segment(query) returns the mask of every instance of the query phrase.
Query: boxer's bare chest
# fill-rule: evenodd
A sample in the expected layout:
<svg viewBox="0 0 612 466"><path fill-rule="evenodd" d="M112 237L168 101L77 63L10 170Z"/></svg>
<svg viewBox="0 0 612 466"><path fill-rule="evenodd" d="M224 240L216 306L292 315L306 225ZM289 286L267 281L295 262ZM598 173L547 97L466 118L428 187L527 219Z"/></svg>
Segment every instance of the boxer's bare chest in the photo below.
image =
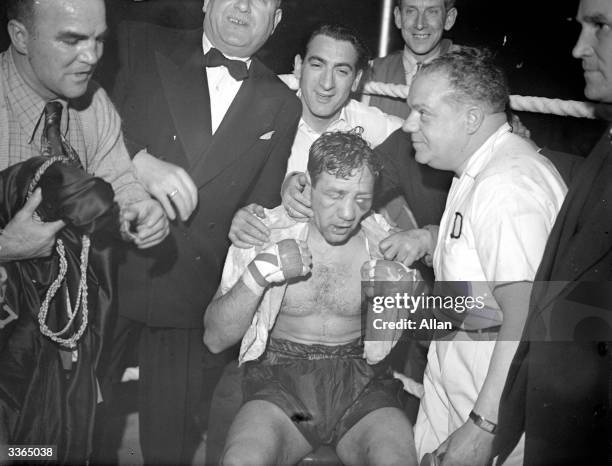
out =
<svg viewBox="0 0 612 466"><path fill-rule="evenodd" d="M306 279L290 284L287 288L281 310L282 314L294 316L310 316L315 315L338 316L354 316L359 314L361 310L361 286L360 269L363 263L369 259L365 237L360 233L341 246L310 245L313 265L311 275Z"/></svg>

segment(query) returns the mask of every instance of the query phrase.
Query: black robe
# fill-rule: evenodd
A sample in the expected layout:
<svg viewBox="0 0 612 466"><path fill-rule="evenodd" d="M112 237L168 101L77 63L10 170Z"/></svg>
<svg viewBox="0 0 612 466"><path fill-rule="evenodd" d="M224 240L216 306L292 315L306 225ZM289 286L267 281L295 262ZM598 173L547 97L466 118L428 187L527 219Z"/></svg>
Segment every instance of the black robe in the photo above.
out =
<svg viewBox="0 0 612 466"><path fill-rule="evenodd" d="M54 162L43 174L38 184L42 190L43 199L37 211L43 221L65 220L67 226L56 236L64 241L68 271L66 281L73 305L80 278L79 268L83 234L90 234L91 244L87 274L89 317L85 331L77 343L78 358L69 372L63 369L60 354L61 346L42 334L39 328L38 315L48 287L59 274L59 258L57 252L46 258L8 262L1 265L5 271L6 280L1 284L3 301L0 305L0 377L0 429L5 429L9 445L57 445L57 462L84 464L90 453L94 414L98 399L98 387L95 373L113 299L110 252L107 232L117 231L118 210L113 201L113 189L108 183L85 173L79 168ZM47 159L38 156L0 172L0 225L5 226L24 205L31 180L37 170ZM68 322L64 289L60 289L49 305L47 326L55 332ZM80 313L66 335L72 335L82 322Z"/></svg>

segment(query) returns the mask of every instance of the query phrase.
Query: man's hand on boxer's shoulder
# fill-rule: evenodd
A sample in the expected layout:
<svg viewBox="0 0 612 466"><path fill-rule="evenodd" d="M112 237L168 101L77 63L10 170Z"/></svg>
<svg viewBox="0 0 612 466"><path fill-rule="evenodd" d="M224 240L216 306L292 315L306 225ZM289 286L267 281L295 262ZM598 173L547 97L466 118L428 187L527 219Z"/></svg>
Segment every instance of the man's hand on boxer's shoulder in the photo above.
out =
<svg viewBox="0 0 612 466"><path fill-rule="evenodd" d="M380 243L379 247L385 259L397 261L409 266L415 261L422 258L427 255L431 255L435 246L435 240L430 229L424 228L411 230L399 231L392 234L382 241Z"/></svg>
<svg viewBox="0 0 612 466"><path fill-rule="evenodd" d="M198 200L198 190L190 176L183 168L156 158L143 149L134 156L133 161L138 179L143 183L149 194L158 200L170 220L175 220L178 214L182 221L187 221L197 206Z"/></svg>
<svg viewBox="0 0 612 466"><path fill-rule="evenodd" d="M306 242L289 239L285 239L268 247L259 253L248 266L242 276L243 281L247 287L251 289L255 294L261 294L270 284L277 283L282 283L293 278L304 277L310 273L312 266L312 258L311 253Z"/></svg>
<svg viewBox="0 0 612 466"><path fill-rule="evenodd" d="M531 140L531 133L529 129L524 125L520 119L516 114L512 113L509 123L511 127L513 133L527 140L532 143L532 145L536 146L537 151L537 146Z"/></svg>
<svg viewBox="0 0 612 466"><path fill-rule="evenodd" d="M256 246L263 246L270 238L270 231L260 219L265 219L265 212L262 206L255 204L250 204L237 211L233 218L228 236L233 245L239 248L246 249Z"/></svg>
<svg viewBox="0 0 612 466"><path fill-rule="evenodd" d="M0 235L0 261L22 260L49 256L55 244L56 235L66 224L61 220L50 222L42 222L34 217L35 212L42 200L41 188L37 188L24 205L7 224Z"/></svg>
<svg viewBox="0 0 612 466"><path fill-rule="evenodd" d="M146 249L161 243L169 233L169 223L166 214L160 204L154 199L145 199L122 207L120 215L121 227L121 233L124 240L133 242L140 249Z"/></svg>
<svg viewBox="0 0 612 466"><path fill-rule="evenodd" d="M282 203L289 215L296 221L306 222L313 216L313 212L311 208L310 195L311 186L309 184L305 173L295 172L287 177L283 183L281 195L282 199Z"/></svg>

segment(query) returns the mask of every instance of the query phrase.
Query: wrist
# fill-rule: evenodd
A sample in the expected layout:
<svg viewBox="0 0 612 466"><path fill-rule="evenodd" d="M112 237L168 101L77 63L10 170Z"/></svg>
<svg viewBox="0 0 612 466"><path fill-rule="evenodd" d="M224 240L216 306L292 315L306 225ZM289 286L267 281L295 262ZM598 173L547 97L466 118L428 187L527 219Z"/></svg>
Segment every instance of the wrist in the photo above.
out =
<svg viewBox="0 0 612 466"><path fill-rule="evenodd" d="M146 155L149 155L146 148L143 148L137 152L133 155L132 160L134 163L142 160L148 156Z"/></svg>
<svg viewBox="0 0 612 466"><path fill-rule="evenodd" d="M478 427L482 430L488 433L495 435L497 429L497 425L496 423L485 418L473 410L469 414L469 419Z"/></svg>
<svg viewBox="0 0 612 466"><path fill-rule="evenodd" d="M0 229L0 263L13 261L19 259L19 243L14 241L14 237L6 233L4 229Z"/></svg>
<svg viewBox="0 0 612 466"><path fill-rule="evenodd" d="M251 292L257 296L262 296L268 285L268 284L263 277L259 274L261 278L257 279L252 275L251 269L256 267L251 263L244 272L241 277L243 283Z"/></svg>
<svg viewBox="0 0 612 466"><path fill-rule="evenodd" d="M439 227L435 225L426 225L422 228L426 235L426 239L424 240L425 248L424 254L421 258L426 265L431 266L433 262L433 256L435 248L437 241L438 231Z"/></svg>
<svg viewBox="0 0 612 466"><path fill-rule="evenodd" d="M281 186L281 195L282 197L287 190L291 183L291 182L295 176L299 175L303 172L296 171L292 171L286 175L284 180Z"/></svg>

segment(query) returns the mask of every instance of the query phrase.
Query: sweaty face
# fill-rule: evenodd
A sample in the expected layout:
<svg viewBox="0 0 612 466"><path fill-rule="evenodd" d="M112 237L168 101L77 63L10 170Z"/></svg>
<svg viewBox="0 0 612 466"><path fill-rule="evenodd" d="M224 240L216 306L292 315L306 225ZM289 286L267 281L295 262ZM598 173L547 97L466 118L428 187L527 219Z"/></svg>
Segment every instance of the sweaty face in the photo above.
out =
<svg viewBox="0 0 612 466"><path fill-rule="evenodd" d="M573 56L582 60L586 85L585 94L588 99L608 102L612 102L612 3L608 0L582 0L578 10L577 19L582 27L581 33L573 51Z"/></svg>
<svg viewBox="0 0 612 466"><path fill-rule="evenodd" d="M352 90L356 91L361 73L357 73L356 66L358 57L356 49L350 42L338 40L324 35L318 35L313 38L309 45L301 68L300 87L302 95L304 119L313 126L313 120L332 120L337 115L348 100Z"/></svg>
<svg viewBox="0 0 612 466"><path fill-rule="evenodd" d="M313 213L313 223L321 234L329 244L341 244L348 240L358 227L362 218L371 208L375 178L368 168L364 167L354 171L352 175L346 179L338 178L332 174L325 172L318 175L312 188L311 198Z"/></svg>
<svg viewBox="0 0 612 466"><path fill-rule="evenodd" d="M213 45L226 55L236 57L250 57L261 48L274 31L281 19L282 14L280 9L278 9L276 0L205 0L204 5L205 16L204 23L204 32Z"/></svg>
<svg viewBox="0 0 612 466"><path fill-rule="evenodd" d="M454 24L457 12L454 7L447 12L443 0L402 0L401 7L396 7L394 11L396 26L401 30L402 36L406 45L419 61L425 60L437 53L444 30L450 30Z"/></svg>
<svg viewBox="0 0 612 466"><path fill-rule="evenodd" d="M440 73L419 74L412 84L409 92L408 101L411 111L403 127L404 131L410 132L417 162L428 165L437 169L457 171L464 161L462 150L467 143L467 134L464 127L464 115L461 105L452 102L449 98L452 92L447 77Z"/></svg>
<svg viewBox="0 0 612 466"><path fill-rule="evenodd" d="M84 94L97 64L103 52L103 42L106 31L104 0L46 0L35 3L33 22L28 27L26 43L28 66L24 71L29 84L45 99L64 98L75 98Z"/></svg>

